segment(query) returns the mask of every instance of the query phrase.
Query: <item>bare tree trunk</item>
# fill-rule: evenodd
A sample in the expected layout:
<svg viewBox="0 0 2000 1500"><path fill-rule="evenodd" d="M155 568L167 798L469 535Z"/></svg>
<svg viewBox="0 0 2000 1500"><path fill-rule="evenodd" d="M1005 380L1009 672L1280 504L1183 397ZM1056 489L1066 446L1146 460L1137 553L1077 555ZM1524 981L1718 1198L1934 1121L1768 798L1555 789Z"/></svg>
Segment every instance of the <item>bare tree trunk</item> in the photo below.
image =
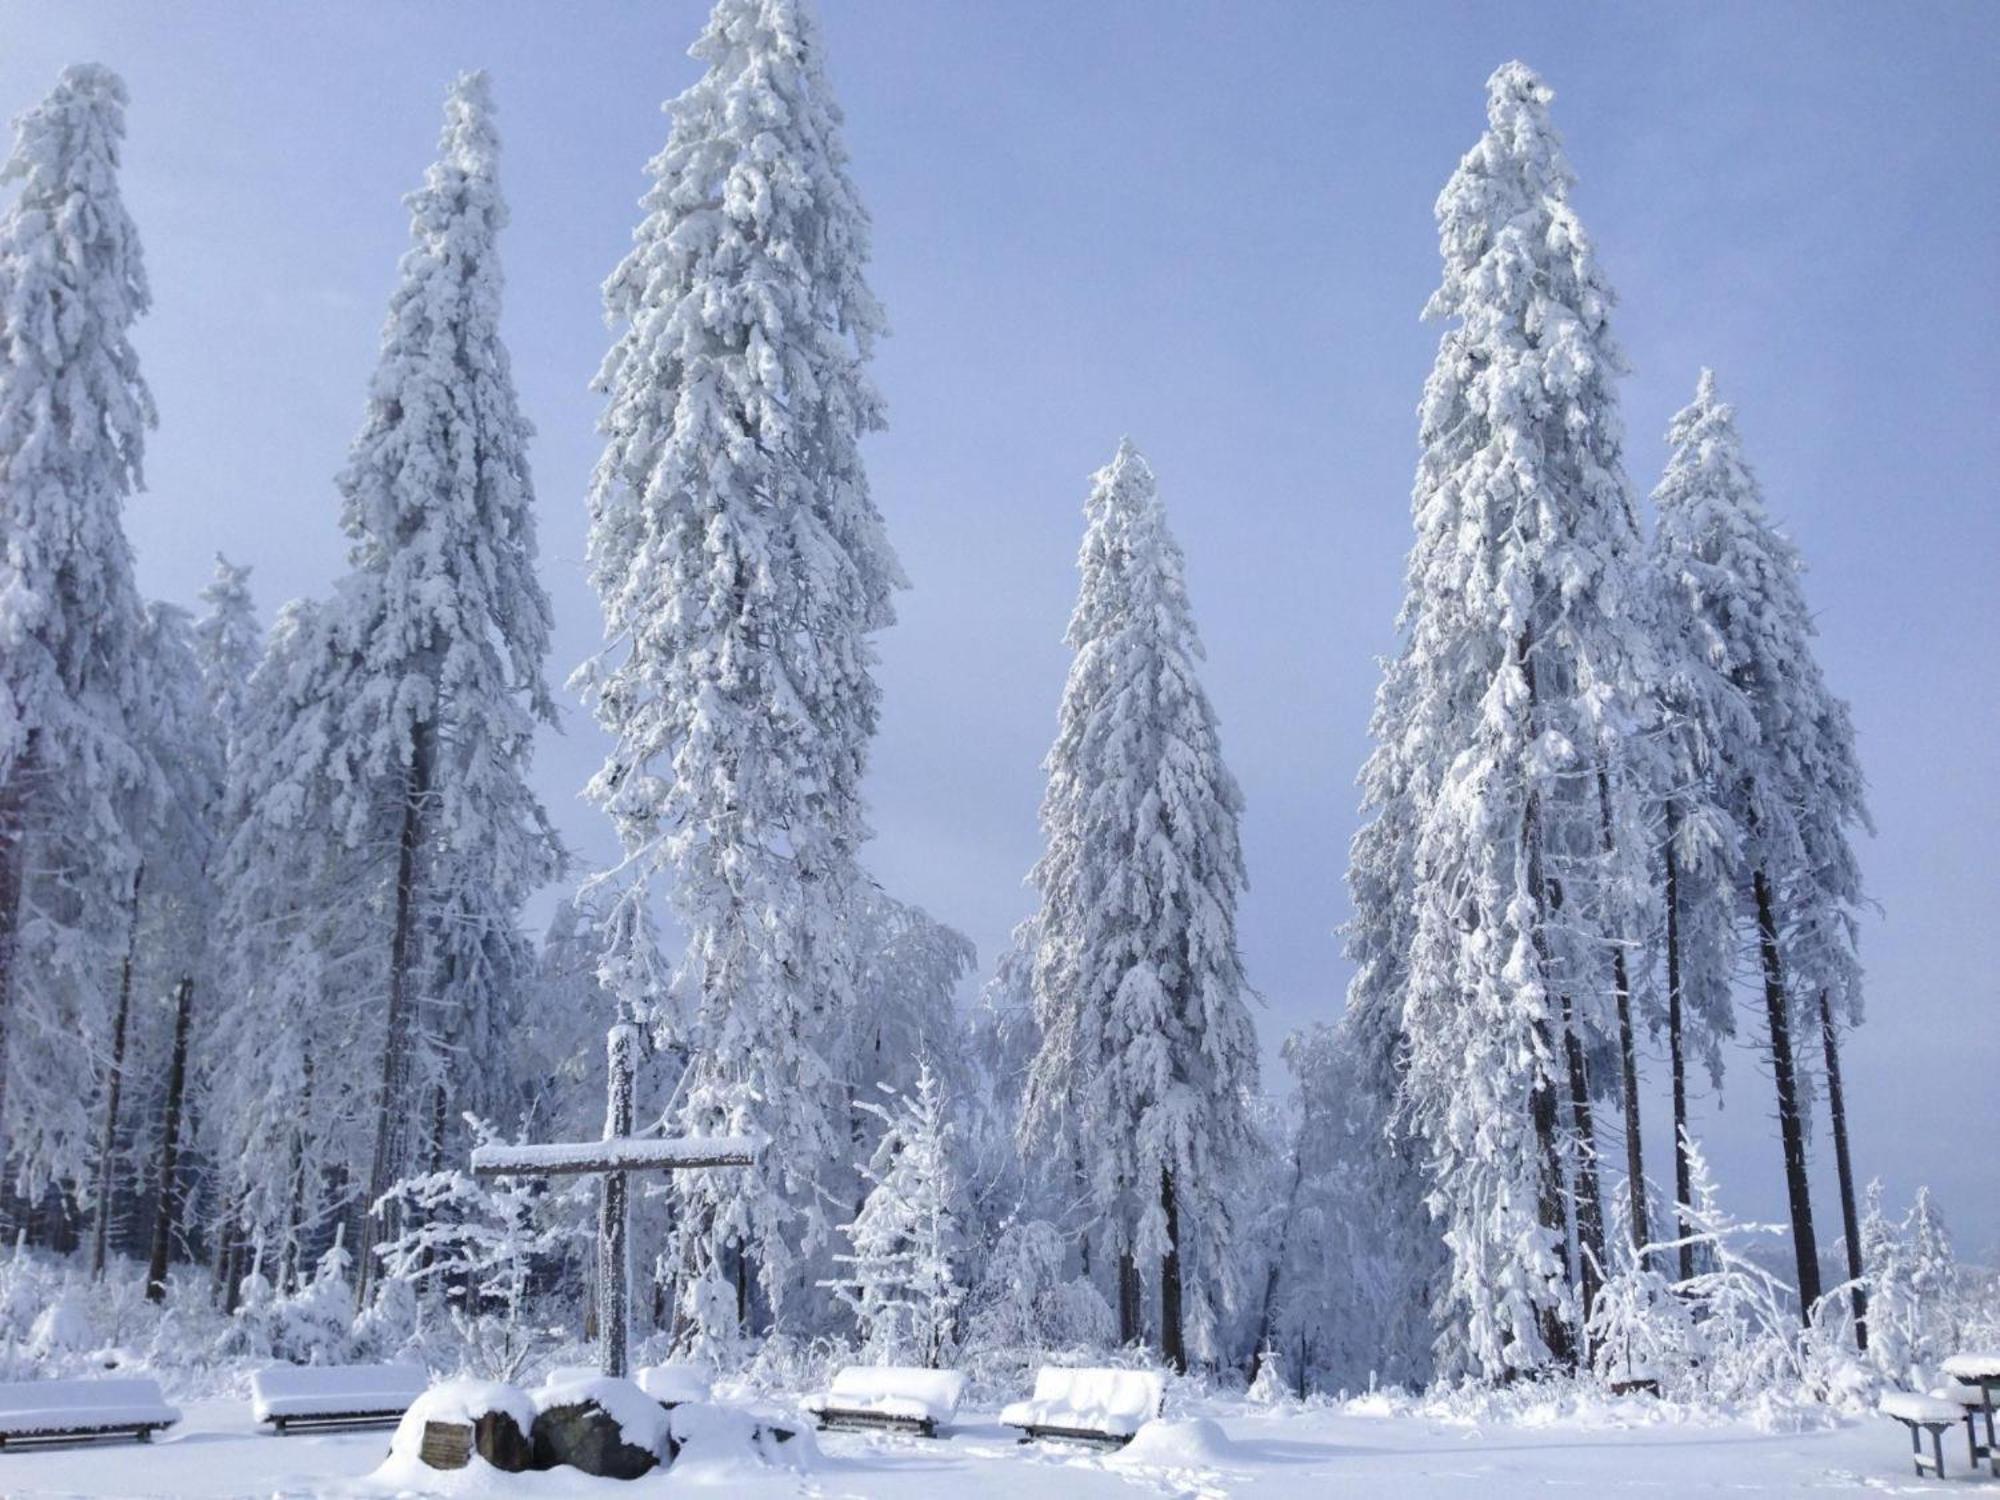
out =
<svg viewBox="0 0 2000 1500"><path fill-rule="evenodd" d="M1613 935L1612 948L1614 986L1620 1045L1622 1110L1624 1126L1631 1241L1636 1252L1651 1241L1641 1130L1641 1114L1629 971L1623 932ZM1609 773L1600 767L1598 775L1602 851L1609 860L1616 853L1611 817Z"/></svg>
<svg viewBox="0 0 2000 1500"><path fill-rule="evenodd" d="M226 1307L234 1301L227 1289L230 1260L241 1188L222 1195L219 1201L219 1213L214 1232L212 1276L212 1296L217 1305Z"/></svg>
<svg viewBox="0 0 2000 1500"><path fill-rule="evenodd" d="M1753 873L1753 891L1757 916L1769 1032L1794 1243L1801 1319L1806 1322L1822 1291L1809 1188L1802 1114L1799 1105L1787 998L1772 895L1764 870Z"/></svg>
<svg viewBox="0 0 2000 1500"><path fill-rule="evenodd" d="M1130 1346L1143 1338L1140 1278L1132 1251L1129 1246L1120 1252L1117 1264L1117 1301L1119 1321L1119 1336L1121 1345Z"/></svg>
<svg viewBox="0 0 2000 1500"><path fill-rule="evenodd" d="M1558 1108L1553 1077L1542 1069L1530 1090L1529 1107L1540 1159L1537 1207L1538 1223L1561 1244L1567 1244L1566 1198L1557 1125ZM1533 898L1534 928L1530 938L1545 995L1552 987L1552 966L1547 930L1549 892L1545 883L1538 791L1531 789L1524 801L1521 835L1526 859L1526 880ZM1556 1363L1573 1368L1577 1355L1575 1339L1559 1304L1543 1305L1540 1316L1542 1337ZM1527 687L1531 716L1536 698L1536 677L1533 656L1533 628L1524 630L1517 646L1517 661ZM1551 1027L1545 1017L1533 1023L1540 1055L1553 1058Z"/></svg>
<svg viewBox="0 0 2000 1500"><path fill-rule="evenodd" d="M1679 927L1679 877L1677 851L1678 805L1670 801L1666 808L1667 830L1665 849L1666 956L1668 985L1668 1020L1675 1164L1675 1201L1678 1279L1684 1283L1694 1276L1694 1249L1687 1214L1692 1185L1684 1029L1683 972Z"/></svg>
<svg viewBox="0 0 2000 1500"><path fill-rule="evenodd" d="M364 1305L370 1285L379 1223L373 1207L394 1184L397 1167L394 1146L399 1124L412 1009L411 997L412 945L417 918L418 864L424 837L424 809L430 790L431 738L428 726L419 725L412 736L412 760L405 789L399 838L394 918L391 935L388 1005L374 1144L366 1200L362 1208L357 1259L356 1306Z"/></svg>
<svg viewBox="0 0 2000 1500"><path fill-rule="evenodd" d="M139 923L139 903L144 870L143 862L135 870L131 887L128 944L122 965L118 1003L114 1017L112 1047L98 1153L97 1198L93 1220L90 1272L93 1281L103 1277L107 1255L108 1224L111 1217L117 1118L120 1103Z"/></svg>
<svg viewBox="0 0 2000 1500"><path fill-rule="evenodd" d="M1605 1219L1598 1163L1594 1116L1589 1094L1586 1063L1576 1026L1571 998L1566 992L1561 998L1564 1047L1570 1099L1571 1121L1575 1139L1575 1193L1579 1243L1582 1251L1579 1288L1583 1322L1588 1323L1602 1282L1606 1255Z"/></svg>
<svg viewBox="0 0 2000 1500"><path fill-rule="evenodd" d="M315 1060L309 1046L303 1057L303 1075L298 1117L291 1134L286 1220L280 1264L280 1286L289 1290L300 1285L306 1212L307 1172L304 1146L307 1124L310 1119L315 1085Z"/></svg>
<svg viewBox="0 0 2000 1500"><path fill-rule="evenodd" d="M1860 1283L1864 1273L1856 1199L1839 1060L1837 1032L1827 991L1820 990L1819 1009L1840 1190L1848 1276L1851 1283L1857 1347L1864 1352L1868 1348L1867 1293Z"/></svg>
<svg viewBox="0 0 2000 1500"><path fill-rule="evenodd" d="M175 1023L157 1173L158 1204L152 1234L146 1288L147 1300L157 1303L163 1301L172 1237L177 1224L179 1204L177 1169L194 982L191 976L184 976L177 987Z"/></svg>
<svg viewBox="0 0 2000 1500"><path fill-rule="evenodd" d="M0 787L0 1170L4 1170L8 1147L5 1110L15 978L25 891L26 831L24 827L26 770L33 753L37 731L31 730L12 773Z"/></svg>
<svg viewBox="0 0 2000 1500"><path fill-rule="evenodd" d="M1183 1307L1182 1262L1180 1252L1180 1223L1176 1188L1171 1170L1162 1170L1161 1203L1165 1219L1167 1247L1161 1262L1161 1343L1163 1355L1170 1368L1184 1374L1187 1369Z"/></svg>

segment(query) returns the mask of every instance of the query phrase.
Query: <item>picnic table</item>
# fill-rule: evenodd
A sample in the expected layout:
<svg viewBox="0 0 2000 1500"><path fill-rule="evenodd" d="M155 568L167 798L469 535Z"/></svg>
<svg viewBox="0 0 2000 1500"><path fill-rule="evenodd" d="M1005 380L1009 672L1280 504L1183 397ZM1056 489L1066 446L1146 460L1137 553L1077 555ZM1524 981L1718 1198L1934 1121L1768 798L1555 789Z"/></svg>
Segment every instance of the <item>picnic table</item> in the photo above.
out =
<svg viewBox="0 0 2000 1500"><path fill-rule="evenodd" d="M1995 1403L2000 1394L2000 1351L1955 1354L1943 1362L1941 1370L1951 1384L1942 1394L1959 1404L1964 1412L1972 1468L1976 1469L1983 1459L1992 1475L2000 1478L2000 1445L1995 1442ZM1984 1426L1984 1442L1980 1442L1979 1429Z"/></svg>

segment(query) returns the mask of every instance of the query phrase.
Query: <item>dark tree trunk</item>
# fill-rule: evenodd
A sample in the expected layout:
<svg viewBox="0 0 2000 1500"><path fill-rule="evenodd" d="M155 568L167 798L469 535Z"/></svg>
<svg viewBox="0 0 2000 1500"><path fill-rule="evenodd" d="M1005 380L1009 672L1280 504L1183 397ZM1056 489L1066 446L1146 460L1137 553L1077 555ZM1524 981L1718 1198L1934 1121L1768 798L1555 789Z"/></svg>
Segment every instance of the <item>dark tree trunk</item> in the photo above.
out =
<svg viewBox="0 0 2000 1500"><path fill-rule="evenodd" d="M212 1295L215 1302L226 1310L233 1305L233 1296L228 1285L230 1261L235 1235L235 1222L238 1211L240 1189L235 1193L224 1194L219 1201L219 1213L214 1232L212 1278Z"/></svg>
<svg viewBox="0 0 2000 1500"><path fill-rule="evenodd" d="M185 1089L186 1067L194 985L192 977L183 976L177 988L175 1022L157 1174L157 1205L151 1242L145 1295L150 1302L161 1302L164 1298L172 1236L177 1225L179 1204L178 1169L179 1134Z"/></svg>
<svg viewBox="0 0 2000 1500"><path fill-rule="evenodd" d="M1794 1243L1801 1318L1807 1321L1822 1292L1809 1188L1802 1113L1799 1104L1787 998L1772 893L1763 869L1753 873L1753 893L1756 907L1769 1032Z"/></svg>
<svg viewBox="0 0 2000 1500"><path fill-rule="evenodd" d="M315 1063L311 1051L307 1050L303 1059L303 1074L299 1116L291 1135L286 1226L280 1273L280 1285L293 1290L299 1285L306 1217L307 1175L304 1146L307 1123L310 1119L315 1085Z"/></svg>
<svg viewBox="0 0 2000 1500"><path fill-rule="evenodd" d="M0 1170L4 1170L7 1154L5 1108L17 956L25 892L26 831L24 827L26 769L33 754L37 732L31 729L11 775L0 786Z"/></svg>
<svg viewBox="0 0 2000 1500"><path fill-rule="evenodd" d="M1132 1251L1129 1247L1121 1251L1117 1264L1117 1296L1120 1344L1128 1347L1142 1339L1141 1293L1140 1280Z"/></svg>
<svg viewBox="0 0 2000 1500"><path fill-rule="evenodd" d="M1638 1072L1632 1014L1632 998L1624 933L1614 934L1611 951L1620 1046L1622 1110L1624 1128L1631 1239L1635 1251L1642 1250L1651 1240L1642 1140ZM1607 859L1615 854L1611 817L1609 773L1600 768L1598 776L1602 849Z"/></svg>
<svg viewBox="0 0 2000 1500"><path fill-rule="evenodd" d="M1576 1025L1571 998L1565 993L1561 999L1565 1058L1575 1150L1574 1167L1576 1209L1581 1259L1579 1288L1583 1321L1589 1322L1602 1281L1606 1255L1605 1226L1592 1104L1590 1100L1586 1063Z"/></svg>
<svg viewBox="0 0 2000 1500"><path fill-rule="evenodd" d="M1540 1164L1537 1205L1538 1223L1555 1236L1559 1245L1567 1241L1566 1198L1562 1176L1556 1092L1553 1080L1547 1073L1541 1075L1530 1093L1530 1113L1536 1136ZM1562 1366L1574 1365L1576 1354L1572 1332L1559 1304L1544 1305L1541 1314L1541 1334L1555 1361ZM1548 1027L1544 1024L1537 1024L1546 1047Z"/></svg>
<svg viewBox="0 0 2000 1500"><path fill-rule="evenodd" d="M1837 1032L1828 994L1823 988L1819 996L1819 1014L1827 1074L1849 1279L1854 1285L1852 1292L1857 1347L1864 1352L1868 1346L1866 1289L1859 1284L1864 1274L1855 1190L1840 1069Z"/></svg>
<svg viewBox="0 0 2000 1500"><path fill-rule="evenodd" d="M1161 1260L1161 1342L1163 1356L1170 1367L1178 1373L1186 1373L1187 1365L1184 1329L1182 1271L1177 1194L1172 1171L1162 1170L1161 1203L1165 1218L1167 1248Z"/></svg>
<svg viewBox="0 0 2000 1500"><path fill-rule="evenodd" d="M365 1202L362 1206L357 1262L356 1305L363 1305L369 1290L379 1226L374 1206L393 1185L397 1170L394 1146L399 1124L410 1031L412 952L418 913L418 865L424 837L424 810L430 791L431 739L428 727L419 725L412 737L412 759L404 794L399 838L394 917L391 934L388 1007L376 1117L375 1139Z"/></svg>
<svg viewBox="0 0 2000 1500"><path fill-rule="evenodd" d="M118 1002L114 1016L111 1057L107 1079L99 1145L97 1173L97 1198L93 1219L90 1273L93 1279L101 1279L105 1270L109 1221L112 1213L116 1134L128 1030L139 921L139 905L144 869L143 862L134 872L130 898L128 946L122 963Z"/></svg>
<svg viewBox="0 0 2000 1500"><path fill-rule="evenodd" d="M1563 1180L1555 1082L1546 1066L1540 1070L1531 1089L1529 1105L1540 1160L1537 1205L1538 1223L1561 1245L1567 1245L1566 1192ZM1530 790L1524 802L1521 834L1527 865L1526 878L1533 900L1533 928L1531 942L1544 995L1553 989L1553 972L1547 932L1549 892L1545 882L1538 791ZM1556 1364L1572 1368L1576 1361L1576 1344L1560 1303L1547 1303L1540 1310L1542 1338ZM1517 661L1526 686L1533 720L1536 689L1532 628L1524 630L1517 646ZM1534 1031L1540 1056L1554 1059L1550 1021L1545 1017L1535 1020Z"/></svg>
<svg viewBox="0 0 2000 1500"><path fill-rule="evenodd" d="M1686 1215L1692 1188L1684 1028L1683 972L1679 927L1679 876L1676 846L1678 815L1676 804L1668 802L1665 850L1666 957L1668 986L1668 1023L1674 1136L1677 1273L1683 1283L1695 1275L1692 1230Z"/></svg>

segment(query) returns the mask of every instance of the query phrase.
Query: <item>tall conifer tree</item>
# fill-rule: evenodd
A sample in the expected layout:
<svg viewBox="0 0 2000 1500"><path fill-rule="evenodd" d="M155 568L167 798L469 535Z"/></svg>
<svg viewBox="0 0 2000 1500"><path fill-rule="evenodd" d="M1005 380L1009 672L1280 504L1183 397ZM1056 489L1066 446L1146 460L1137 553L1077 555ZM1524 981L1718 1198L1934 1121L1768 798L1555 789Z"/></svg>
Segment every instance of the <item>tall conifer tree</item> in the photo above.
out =
<svg viewBox="0 0 2000 1500"><path fill-rule="evenodd" d="M90 1048L75 1045L79 1036L103 1045L112 1002L104 977L118 968L110 953L126 930L143 829L161 785L135 717L143 691L143 613L122 521L123 503L142 486L143 441L155 413L128 333L150 301L138 237L119 190L127 94L117 74L97 64L65 68L49 97L15 121L15 144L0 176L19 190L0 221L0 774L0 1158L34 1176L81 1169L89 1148Z"/></svg>
<svg viewBox="0 0 2000 1500"><path fill-rule="evenodd" d="M1862 994L1855 937L1863 897L1849 830L1870 827L1848 706L1829 691L1811 645L1815 631L1800 582L1802 568L1795 547L1768 520L1757 479L1745 459L1733 408L1718 398L1712 372L1704 370L1694 399L1671 423L1669 464L1654 497L1660 513L1656 549L1662 573L1710 667L1724 675L1746 704L1755 732L1716 731L1716 795L1741 835L1735 884L1750 919L1761 974L1765 1031L1773 1069L1802 1313L1819 1297L1820 1277L1806 1157L1807 1094L1798 1049L1837 1018L1858 1019ZM1850 1170L1844 1174L1843 1203L1849 1223L1856 1223ZM1850 1254L1859 1257L1858 1234L1850 1234Z"/></svg>
<svg viewBox="0 0 2000 1500"><path fill-rule="evenodd" d="M1367 782L1381 831L1356 841L1362 988L1401 986L1400 1048L1400 1117L1420 1133L1452 1263L1441 1305L1441 1369L1498 1378L1567 1356L1570 1336L1563 1250L1571 1172L1589 1210L1586 1045L1602 1032L1621 851L1642 846L1622 764L1640 711L1648 644L1633 617L1639 532L1623 476L1615 379L1624 366L1608 320L1615 299L1569 201L1573 178L1548 114L1551 93L1525 65L1507 63L1488 80L1488 129L1436 202L1444 275L1426 315L1450 321L1424 396L1403 643L1377 705L1378 752ZM1573 1113L1566 1129L1557 1100L1566 1083ZM1408 892L1408 917L1389 909Z"/></svg>
<svg viewBox="0 0 2000 1500"><path fill-rule="evenodd" d="M859 787L879 708L871 636L892 622L892 594L904 582L868 488L858 442L883 424L883 404L863 371L884 319L863 278L870 226L850 178L816 15L802 0L719 0L692 51L706 73L668 107L672 125L631 251L604 288L616 337L599 374L605 445L591 491L590 573L604 605L606 650L577 676L615 745L588 792L616 823L627 854L623 894L607 914L606 981L625 1014L655 1016L692 1062L674 1125L684 1133L761 1132L772 1142L758 1170L678 1176L682 1310L698 1339L730 1339L762 1309L779 1317L831 1249L825 1187L846 1165L846 1100L833 1066L854 1001L853 902L856 851L866 833ZM657 884L667 882L688 943L672 1008L661 1004L645 954Z"/></svg>
<svg viewBox="0 0 2000 1500"><path fill-rule="evenodd" d="M1228 1181L1252 1145L1245 1103L1257 1080L1255 1042L1235 930L1236 906L1245 883L1239 832L1242 796L1222 759L1215 716L1197 675L1202 654L1186 592L1182 551L1167 527L1152 470L1128 441L1094 480L1079 565L1083 580L1067 637L1075 655L1063 698L1042 815L1046 849L1031 878L1041 894L1034 990L1041 1045L1029 1081L1025 1135L1086 1163L1087 1186L1109 1248L1120 1257L1123 1334L1136 1336L1135 1292L1143 1261L1157 1267L1160 1346L1174 1365L1215 1358L1215 1310L1233 1268Z"/></svg>

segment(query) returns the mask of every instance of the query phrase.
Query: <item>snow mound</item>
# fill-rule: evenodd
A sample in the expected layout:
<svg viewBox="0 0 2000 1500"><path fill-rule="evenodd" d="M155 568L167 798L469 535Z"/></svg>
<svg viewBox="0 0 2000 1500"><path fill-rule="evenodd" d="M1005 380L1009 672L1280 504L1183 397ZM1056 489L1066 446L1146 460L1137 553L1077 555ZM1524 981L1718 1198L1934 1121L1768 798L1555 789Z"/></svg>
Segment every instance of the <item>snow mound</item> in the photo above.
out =
<svg viewBox="0 0 2000 1500"><path fill-rule="evenodd" d="M667 1453L668 1415L658 1402L632 1381L597 1375L591 1375L543 1385L531 1394L535 1412L593 1402L616 1422L626 1443L659 1455Z"/></svg>
<svg viewBox="0 0 2000 1500"><path fill-rule="evenodd" d="M450 1379L428 1389L412 1402L398 1424L391 1443L392 1458L417 1462L425 1425L431 1421L467 1426L489 1412L503 1412L512 1418L524 1437L532 1428L537 1407L527 1394L512 1385L469 1378ZM475 1453L473 1463L484 1463Z"/></svg>
<svg viewBox="0 0 2000 1500"><path fill-rule="evenodd" d="M1235 1448L1218 1423L1205 1417L1180 1420L1154 1419L1143 1424L1125 1447L1107 1459L1107 1464L1136 1467L1186 1469L1219 1467L1237 1457Z"/></svg>
<svg viewBox="0 0 2000 1500"><path fill-rule="evenodd" d="M669 1416L673 1438L679 1448L670 1471L677 1482L725 1485L733 1479L776 1466L806 1473L820 1468L820 1452L809 1429L775 1423L742 1409L705 1402L687 1402L676 1406ZM780 1441L779 1430L792 1433Z"/></svg>

